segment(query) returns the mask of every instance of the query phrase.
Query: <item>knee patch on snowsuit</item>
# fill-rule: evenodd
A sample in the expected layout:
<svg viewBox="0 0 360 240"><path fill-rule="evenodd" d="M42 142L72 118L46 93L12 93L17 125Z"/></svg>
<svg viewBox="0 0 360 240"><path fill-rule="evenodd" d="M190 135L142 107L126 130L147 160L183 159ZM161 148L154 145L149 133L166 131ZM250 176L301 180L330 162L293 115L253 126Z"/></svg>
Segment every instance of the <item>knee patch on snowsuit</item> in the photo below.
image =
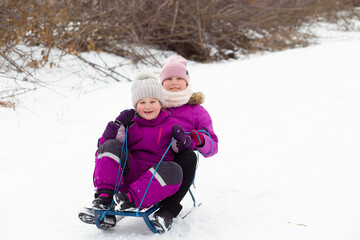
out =
<svg viewBox="0 0 360 240"><path fill-rule="evenodd" d="M154 177L157 179L162 186L169 185L177 185L181 183L182 182L183 174L182 169L178 163L172 161L168 161L166 162L162 162L158 168L156 172ZM157 165L156 163L152 168L149 169L150 172L154 173Z"/></svg>
<svg viewBox="0 0 360 240"><path fill-rule="evenodd" d="M120 164L120 161L123 168L125 167L124 172L124 174L126 174L130 171L129 163L130 157L126 156L126 152L124 149L122 152L123 143L115 139L110 139L106 141L98 148L97 153L97 158L99 159L105 156L106 156L112 159ZM126 157L128 157L128 158L126 162L126 166L124 166Z"/></svg>
<svg viewBox="0 0 360 240"><path fill-rule="evenodd" d="M172 161L165 161L160 164L155 173L155 170L158 164L156 164L146 171L143 175L130 185L129 192L132 196L134 198L135 206L139 207L143 198L143 201L141 207L142 208L150 207L151 206L173 194L178 190L182 181L182 170L180 166L176 163ZM150 180L153 182L149 185ZM152 177L153 173L154 175L153 179ZM144 197L146 193L146 197Z"/></svg>

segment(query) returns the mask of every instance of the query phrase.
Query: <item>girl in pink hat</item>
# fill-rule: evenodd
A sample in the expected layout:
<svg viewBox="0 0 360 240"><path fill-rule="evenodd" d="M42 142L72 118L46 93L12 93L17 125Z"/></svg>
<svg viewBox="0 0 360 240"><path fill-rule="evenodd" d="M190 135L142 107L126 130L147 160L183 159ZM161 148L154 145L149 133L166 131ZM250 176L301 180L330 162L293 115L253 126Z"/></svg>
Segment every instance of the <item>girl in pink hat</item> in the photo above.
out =
<svg viewBox="0 0 360 240"><path fill-rule="evenodd" d="M183 181L178 191L174 194L161 202L161 207L154 215L152 221L153 225L160 231L165 231L171 227L172 221L178 215L182 208L180 202L188 191L194 179L196 167L197 159L193 149L197 150L206 158L212 156L218 152L218 139L214 131L211 118L209 114L204 107L200 105L204 100L204 95L201 93L193 93L190 84L190 76L187 67L187 62L182 56L171 56L164 61L160 75L160 80L164 90L164 106L166 110L174 120L178 124L183 127L186 132L190 132L192 143L191 149L186 150L176 154L174 161L180 165L183 171ZM208 134L199 131L204 129Z"/></svg>

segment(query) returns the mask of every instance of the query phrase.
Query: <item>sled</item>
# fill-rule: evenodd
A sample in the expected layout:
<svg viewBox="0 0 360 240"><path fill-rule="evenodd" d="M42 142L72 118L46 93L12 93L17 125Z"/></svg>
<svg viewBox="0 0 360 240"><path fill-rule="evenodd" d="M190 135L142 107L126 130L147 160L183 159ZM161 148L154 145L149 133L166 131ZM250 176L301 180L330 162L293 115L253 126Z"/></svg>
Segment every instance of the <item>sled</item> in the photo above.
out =
<svg viewBox="0 0 360 240"><path fill-rule="evenodd" d="M103 218L103 215L111 215L127 217L142 217L148 228L154 233L163 233L155 229L149 218L149 216L157 210L159 209L160 205L160 203L158 203L153 206L149 208L144 211L126 211L108 210L110 211L104 210L94 210L95 224L96 225L98 229L100 229L104 230L101 226L101 220L99 219ZM201 203L197 205L196 202L195 198L193 194L189 188L189 193L193 201L193 207L199 206L202 204ZM184 218L190 213L188 213L182 218Z"/></svg>
<svg viewBox="0 0 360 240"><path fill-rule="evenodd" d="M154 233L159 233L155 228L151 222L149 218L149 216L153 213L159 208L159 204L157 204L155 205L143 212L123 211L109 211L105 214L108 215L110 215L132 217L142 217L144 220L149 229ZM95 223L97 227L97 228L102 229L100 225L100 219L105 211L106 210L94 210L95 219Z"/></svg>

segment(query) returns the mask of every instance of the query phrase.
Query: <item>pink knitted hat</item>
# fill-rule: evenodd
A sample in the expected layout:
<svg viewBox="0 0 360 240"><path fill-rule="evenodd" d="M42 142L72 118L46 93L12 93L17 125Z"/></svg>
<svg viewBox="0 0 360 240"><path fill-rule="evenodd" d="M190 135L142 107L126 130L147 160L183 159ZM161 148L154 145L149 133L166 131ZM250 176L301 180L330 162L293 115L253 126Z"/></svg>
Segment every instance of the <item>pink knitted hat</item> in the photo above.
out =
<svg viewBox="0 0 360 240"><path fill-rule="evenodd" d="M170 77L175 77L173 76L184 78L182 79L186 80L187 84L189 84L189 76L188 72L186 68L187 64L187 62L183 57L179 56L172 56L168 58L167 58L163 64L161 73L160 74L160 80L162 84L164 80L165 80Z"/></svg>

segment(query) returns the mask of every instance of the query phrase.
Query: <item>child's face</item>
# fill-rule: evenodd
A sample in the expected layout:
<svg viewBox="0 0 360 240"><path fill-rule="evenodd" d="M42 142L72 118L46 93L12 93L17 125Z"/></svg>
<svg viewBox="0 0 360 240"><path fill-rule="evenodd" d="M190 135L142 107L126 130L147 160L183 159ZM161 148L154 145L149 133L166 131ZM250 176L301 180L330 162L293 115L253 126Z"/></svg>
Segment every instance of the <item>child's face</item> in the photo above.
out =
<svg viewBox="0 0 360 240"><path fill-rule="evenodd" d="M141 98L138 102L136 106L136 110L141 117L145 119L150 120L154 119L158 116L160 112L162 107L160 102L158 99L150 97L144 97L146 98Z"/></svg>
<svg viewBox="0 0 360 240"><path fill-rule="evenodd" d="M166 79L165 79L162 84L164 88L168 91L172 92L176 92L184 90L187 88L187 82L183 78L177 77L170 77Z"/></svg>

